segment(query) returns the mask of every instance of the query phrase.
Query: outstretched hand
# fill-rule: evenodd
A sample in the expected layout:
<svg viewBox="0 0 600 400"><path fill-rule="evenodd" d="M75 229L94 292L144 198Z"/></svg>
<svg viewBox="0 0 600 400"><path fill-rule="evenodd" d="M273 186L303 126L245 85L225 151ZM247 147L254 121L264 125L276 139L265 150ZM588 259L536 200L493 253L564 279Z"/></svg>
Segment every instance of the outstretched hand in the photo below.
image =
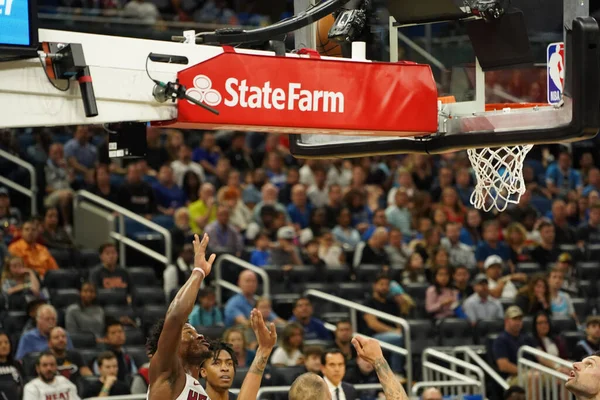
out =
<svg viewBox="0 0 600 400"><path fill-rule="evenodd" d="M207 261L205 256L207 247L209 242L209 236L206 234L203 235L202 241L200 241L199 236L195 233L193 243L195 256L194 259L194 267L200 269L205 273L205 277L209 275L211 271L213 262L215 261L216 255L214 254L210 255L209 259Z"/></svg>
<svg viewBox="0 0 600 400"><path fill-rule="evenodd" d="M356 350L359 357L363 358L366 361L373 365L374 365L376 360L383 358L383 355L381 347L378 341L374 339L358 335L352 339L352 343Z"/></svg>
<svg viewBox="0 0 600 400"><path fill-rule="evenodd" d="M250 317L250 323L253 330L256 336L259 348L268 350L272 350L277 342L277 337L276 328L274 323L270 323L268 328L264 321L262 313L256 309L252 309Z"/></svg>

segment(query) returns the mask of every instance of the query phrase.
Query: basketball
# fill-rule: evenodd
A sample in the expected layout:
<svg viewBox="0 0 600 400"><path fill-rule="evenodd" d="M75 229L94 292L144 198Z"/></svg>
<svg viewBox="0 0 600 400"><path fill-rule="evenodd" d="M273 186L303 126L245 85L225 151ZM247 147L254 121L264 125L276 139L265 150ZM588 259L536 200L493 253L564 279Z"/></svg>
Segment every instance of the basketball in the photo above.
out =
<svg viewBox="0 0 600 400"><path fill-rule="evenodd" d="M328 33L335 21L334 17L330 14L317 22L317 50L319 54L325 56L338 57L342 57L342 49L340 45L336 42L328 38Z"/></svg>

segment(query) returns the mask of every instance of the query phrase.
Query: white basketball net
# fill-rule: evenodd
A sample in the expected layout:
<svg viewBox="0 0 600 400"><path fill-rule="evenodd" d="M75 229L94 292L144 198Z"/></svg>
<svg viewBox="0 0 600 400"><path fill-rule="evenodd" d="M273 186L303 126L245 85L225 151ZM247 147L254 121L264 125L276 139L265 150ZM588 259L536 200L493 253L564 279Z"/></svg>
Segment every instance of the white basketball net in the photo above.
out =
<svg viewBox="0 0 600 400"><path fill-rule="evenodd" d="M490 148L472 149L467 150L469 158L475 173L477 183L471 196L470 201L475 208L482 209L487 212L495 208L499 211L504 211L510 203L518 203L522 194L526 191L525 183L523 177L523 163L528 152L532 149L534 145L518 145L516 146L507 146L494 149Z"/></svg>

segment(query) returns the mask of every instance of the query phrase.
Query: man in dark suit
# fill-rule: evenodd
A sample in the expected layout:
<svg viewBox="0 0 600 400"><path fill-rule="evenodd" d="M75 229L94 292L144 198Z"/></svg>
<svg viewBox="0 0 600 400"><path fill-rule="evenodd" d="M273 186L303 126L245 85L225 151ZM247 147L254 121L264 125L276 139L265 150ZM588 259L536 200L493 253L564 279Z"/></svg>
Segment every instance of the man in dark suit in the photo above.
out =
<svg viewBox="0 0 600 400"><path fill-rule="evenodd" d="M324 379L331 394L332 400L355 400L360 399L354 387L350 384L342 382L346 372L346 360L344 355L341 350L334 348L326 351L322 356L321 363L322 363L321 370Z"/></svg>

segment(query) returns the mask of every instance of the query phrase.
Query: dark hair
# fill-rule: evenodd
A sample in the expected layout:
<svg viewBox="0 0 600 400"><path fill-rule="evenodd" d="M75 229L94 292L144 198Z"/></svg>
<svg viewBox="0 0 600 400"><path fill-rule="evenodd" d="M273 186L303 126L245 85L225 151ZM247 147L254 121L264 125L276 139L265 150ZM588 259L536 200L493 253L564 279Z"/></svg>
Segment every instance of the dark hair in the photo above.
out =
<svg viewBox="0 0 600 400"><path fill-rule="evenodd" d="M547 351L545 347L544 342L538 333L537 324L538 319L543 316L547 318L548 323L549 327L549 331L548 335L549 337L551 336L553 331L552 326L551 320L548 314L542 311L543 312L539 312L534 316L533 320L532 329L532 335L542 349L543 351Z"/></svg>
<svg viewBox="0 0 600 400"><path fill-rule="evenodd" d="M15 350L10 336L6 331L0 330L0 336L2 336L2 335L6 336L9 343L10 350L8 355L7 356L7 361L9 364L13 364L14 362L13 353L14 355Z"/></svg>
<svg viewBox="0 0 600 400"><path fill-rule="evenodd" d="M504 392L503 399L506 400L510 398L513 394L525 394L525 390L519 386L511 386Z"/></svg>
<svg viewBox="0 0 600 400"><path fill-rule="evenodd" d="M375 278L373 282L375 284L382 280L386 280L391 281L391 279L387 274L381 273L380 273Z"/></svg>
<svg viewBox="0 0 600 400"><path fill-rule="evenodd" d="M102 254L105 249L109 247L114 247L116 250L116 246L115 244L111 242L106 242L108 243L104 243L101 245L100 246L98 250L99 254Z"/></svg>
<svg viewBox="0 0 600 400"><path fill-rule="evenodd" d="M342 355L342 357L345 361L345 357L343 352L338 348L330 348L328 349L322 353L321 358L321 363L324 367L326 364L326 359L327 355L333 355L338 354Z"/></svg>
<svg viewBox="0 0 600 400"><path fill-rule="evenodd" d="M338 321L337 321L335 325L336 325L336 327L341 324L348 324L352 325L351 321L348 319L342 319Z"/></svg>
<svg viewBox="0 0 600 400"><path fill-rule="evenodd" d="M294 303L293 309L295 309L300 301L304 300L308 301L311 306L312 304L309 298L307 297L301 297L297 299L296 300Z"/></svg>
<svg viewBox="0 0 600 400"><path fill-rule="evenodd" d="M305 358L307 358L314 355L319 357L321 359L322 356L324 352L322 347L316 346L309 346L305 348L304 349L304 354Z"/></svg>
<svg viewBox="0 0 600 400"><path fill-rule="evenodd" d="M123 325L119 320L112 317L107 317L105 320L105 335L108 334L109 328L117 325L122 327Z"/></svg>
<svg viewBox="0 0 600 400"><path fill-rule="evenodd" d="M162 318L158 320L151 328L148 333L146 344L146 349L148 354L153 356L156 352L158 347L158 342L162 332L164 325L166 319Z"/></svg>
<svg viewBox="0 0 600 400"><path fill-rule="evenodd" d="M115 359L117 358L115 354L111 351L105 351L101 353L100 353L97 358L97 363L100 368L105 360L110 360Z"/></svg>
<svg viewBox="0 0 600 400"><path fill-rule="evenodd" d="M41 352L37 358L36 361L36 366L39 366L43 357L50 356L56 359L55 355L49 350L44 350L46 351Z"/></svg>
<svg viewBox="0 0 600 400"><path fill-rule="evenodd" d="M216 362L218 358L221 351L226 351L231 356L233 363L235 372L237 369L238 361L234 352L232 348L227 343L217 340L215 341L211 341L209 347L209 351L202 353L199 357L197 363L201 368L205 362L210 359L214 362Z"/></svg>
<svg viewBox="0 0 600 400"><path fill-rule="evenodd" d="M215 295L215 292L213 288L209 287L206 287L199 290L197 298L200 299L211 295Z"/></svg>
<svg viewBox="0 0 600 400"><path fill-rule="evenodd" d="M453 274L453 270L452 267L448 266L439 266L433 270L432 275L433 285L435 288L436 293L439 295L442 293L442 289L443 289L438 282L436 278L438 273L443 270L446 270L450 278L451 278ZM450 288L452 283L451 283L449 279L447 286L445 287Z"/></svg>
<svg viewBox="0 0 600 400"><path fill-rule="evenodd" d="M553 224L547 221L542 221L538 227L538 231L540 231L545 228L548 227L553 227Z"/></svg>

